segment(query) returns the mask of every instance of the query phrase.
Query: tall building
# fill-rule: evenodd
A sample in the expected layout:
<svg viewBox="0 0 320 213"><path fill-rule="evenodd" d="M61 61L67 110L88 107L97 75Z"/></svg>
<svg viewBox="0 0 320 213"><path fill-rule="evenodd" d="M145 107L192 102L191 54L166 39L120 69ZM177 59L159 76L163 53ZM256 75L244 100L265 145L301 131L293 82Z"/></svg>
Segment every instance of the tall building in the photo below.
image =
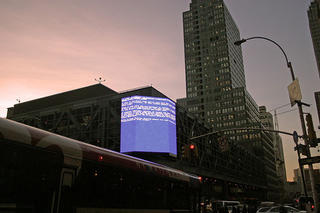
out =
<svg viewBox="0 0 320 213"><path fill-rule="evenodd" d="M294 169L294 181L298 183L300 187L301 193L302 194L304 194L303 181L302 183L301 171L298 167L297 169ZM307 190L308 195L311 196L312 194L311 183L310 179L309 170L308 168L304 168L304 174L305 182ZM314 169L313 172L315 183L314 183L316 187L317 191L318 197L320 196L320 169Z"/></svg>
<svg viewBox="0 0 320 213"><path fill-rule="evenodd" d="M317 66L319 74L319 79L320 77L320 0L313 0L309 8L308 12L309 26L313 44ZM320 91L316 92L315 93L315 99L317 107L318 116L319 120L319 128L320 126Z"/></svg>
<svg viewBox="0 0 320 213"><path fill-rule="evenodd" d="M212 127L215 131L224 130L224 134L231 140L246 147L262 158L265 163L266 185L271 190L277 188L277 183L273 142L272 134L263 132L256 132L245 130L229 130L233 128L246 127L261 127L258 107L254 100L246 89L246 85L241 47L233 45L236 40L240 40L240 34L238 29L223 0L193 0L190 4L190 10L183 13L185 64L186 88L187 97L178 100L178 103L185 103L188 111L197 115L200 120Z"/></svg>
<svg viewBox="0 0 320 213"><path fill-rule="evenodd" d="M311 35L313 43L315 55L316 58L319 75L320 78L320 1L318 0L313 0L313 3L312 1L308 11L309 25Z"/></svg>
<svg viewBox="0 0 320 213"><path fill-rule="evenodd" d="M287 181L285 164L282 140L281 136L277 133L273 133L273 139L275 158L277 176L283 188ZM260 117L259 115L259 117L263 126L263 128L273 130L278 130L276 123L274 126L274 122L272 114L269 112L267 112L267 110L265 106L259 106Z"/></svg>
<svg viewBox="0 0 320 213"><path fill-rule="evenodd" d="M288 203L288 201L291 202L296 199L301 195L301 189L300 184L297 183L299 182L292 181L288 181L287 183L286 181L285 188L285 194L284 198Z"/></svg>

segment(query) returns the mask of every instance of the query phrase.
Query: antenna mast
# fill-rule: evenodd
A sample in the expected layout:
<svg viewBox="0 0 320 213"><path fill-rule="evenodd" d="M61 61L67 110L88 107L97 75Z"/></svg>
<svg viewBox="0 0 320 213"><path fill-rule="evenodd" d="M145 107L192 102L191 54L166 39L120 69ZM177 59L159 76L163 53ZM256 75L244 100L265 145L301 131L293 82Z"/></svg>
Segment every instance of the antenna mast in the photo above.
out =
<svg viewBox="0 0 320 213"><path fill-rule="evenodd" d="M103 79L100 77L97 79L94 80L100 83L98 84L101 84L101 82L105 82L105 79Z"/></svg>

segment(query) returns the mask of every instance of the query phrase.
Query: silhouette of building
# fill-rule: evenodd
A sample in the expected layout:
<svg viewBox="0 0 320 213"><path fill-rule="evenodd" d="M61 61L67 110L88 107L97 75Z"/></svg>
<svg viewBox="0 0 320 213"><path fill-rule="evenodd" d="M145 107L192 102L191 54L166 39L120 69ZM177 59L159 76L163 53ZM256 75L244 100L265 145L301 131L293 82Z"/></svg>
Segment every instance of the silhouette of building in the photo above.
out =
<svg viewBox="0 0 320 213"><path fill-rule="evenodd" d="M283 188L286 182L287 182L286 171L285 165L283 148L282 139L279 133L273 133L273 138L275 157L277 176ZM272 130L277 130L275 127L273 117L271 113L267 111L266 107L264 106L259 106L260 117L259 115L259 117L264 128Z"/></svg>
<svg viewBox="0 0 320 213"><path fill-rule="evenodd" d="M310 5L308 11L309 27L312 39L314 50L319 76L320 79L320 1L318 0L313 0ZM315 94L315 98L317 109L319 121L319 129L320 127L320 91L313 93Z"/></svg>
<svg viewBox="0 0 320 213"><path fill-rule="evenodd" d="M224 199L247 197L265 199L265 176L262 160L242 147L230 142L228 150L221 150L217 141L218 136L215 134L211 134L206 137L209 140L189 140L194 136L206 134L212 131L207 126L202 123L193 115L187 112L184 107L176 104L177 156L173 156L163 153L130 153L133 155L192 173L197 174L203 178L203 193L210 198L217 197ZM143 96L167 98L165 95L152 87L144 87L121 92L117 92L101 84L96 84L90 86L77 89L29 101L16 104L8 110L7 118L14 120L58 134L98 146L114 150L120 152L121 115L121 98L132 96ZM194 152L189 148L191 143L194 145Z"/></svg>
<svg viewBox="0 0 320 213"><path fill-rule="evenodd" d="M315 56L317 63L318 70L319 74L319 79L320 77L320 1L318 0L313 0L309 8L308 12L309 26L314 48Z"/></svg>
<svg viewBox="0 0 320 213"><path fill-rule="evenodd" d="M187 97L177 100L178 103L184 103L188 111L195 114L202 122L208 125L216 131L226 130L223 133L231 140L241 144L263 159L267 185L270 190L270 199L275 196L278 183L277 179L273 141L273 137L271 133L243 130L230 130L230 129L242 127L261 127L258 106L254 100L246 89L245 75L244 70L241 47L233 45L235 41L240 40L240 33L230 13L222 0L192 0L189 10L183 13L185 64L186 88Z"/></svg>
<svg viewBox="0 0 320 213"><path fill-rule="evenodd" d="M311 184L309 170L308 168L304 168L304 176L307 190L308 196L312 196L312 193ZM294 169L294 181L297 182L300 188L301 192L301 194L304 194L303 184L300 169L298 168L296 169ZM320 169L314 169L313 171L315 183L315 188L318 194L318 198L320 194Z"/></svg>

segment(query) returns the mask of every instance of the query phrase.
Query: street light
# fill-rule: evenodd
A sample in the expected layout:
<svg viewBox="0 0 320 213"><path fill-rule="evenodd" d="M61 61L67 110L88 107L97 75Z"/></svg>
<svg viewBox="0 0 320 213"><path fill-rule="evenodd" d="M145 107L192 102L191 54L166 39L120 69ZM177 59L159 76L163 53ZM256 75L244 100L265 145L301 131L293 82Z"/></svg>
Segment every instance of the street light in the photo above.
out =
<svg viewBox="0 0 320 213"><path fill-rule="evenodd" d="M290 69L292 80L293 82L295 79L295 78L293 70L291 63L291 62L288 61L288 58L282 47L277 43L274 41L268 38L259 36L254 36L256 37L251 37L246 39L242 39L234 42L234 43L236 46L240 46L243 43L249 40L256 39L261 39L269 41L273 43L277 46L279 47L279 48L282 52L285 57L286 63L288 68Z"/></svg>
<svg viewBox="0 0 320 213"><path fill-rule="evenodd" d="M292 81L295 81L295 77L294 75L292 66L290 61L289 61L287 56L282 47L276 42L268 38L259 36L254 36L256 37L252 37L244 39L239 40L234 42L235 45L239 46L243 43L249 40L256 39L261 39L269 41L276 45L280 49L284 56L286 61L287 66L290 70ZM308 145L306 128L303 114L302 107L303 104L306 105L300 101L294 101L296 102L298 106L300 119L303 133L303 137L305 144L307 148L307 157L309 158L311 157L310 150ZM314 178L313 173L313 165L311 164L307 164L309 165L309 169L311 185L313 196L314 199L316 204L316 210L318 209L317 198L316 194Z"/></svg>

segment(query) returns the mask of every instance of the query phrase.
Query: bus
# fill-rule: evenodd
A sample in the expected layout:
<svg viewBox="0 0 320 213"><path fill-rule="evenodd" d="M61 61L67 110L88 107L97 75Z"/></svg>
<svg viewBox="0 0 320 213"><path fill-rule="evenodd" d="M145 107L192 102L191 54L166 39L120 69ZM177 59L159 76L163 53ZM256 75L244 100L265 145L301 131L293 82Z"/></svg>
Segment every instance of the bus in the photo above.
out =
<svg viewBox="0 0 320 213"><path fill-rule="evenodd" d="M108 212L115 213L149 213L199 212L200 188L201 180L198 176L152 162L130 156L65 137L4 118L0 118L0 212L49 213L104 213Z"/></svg>

